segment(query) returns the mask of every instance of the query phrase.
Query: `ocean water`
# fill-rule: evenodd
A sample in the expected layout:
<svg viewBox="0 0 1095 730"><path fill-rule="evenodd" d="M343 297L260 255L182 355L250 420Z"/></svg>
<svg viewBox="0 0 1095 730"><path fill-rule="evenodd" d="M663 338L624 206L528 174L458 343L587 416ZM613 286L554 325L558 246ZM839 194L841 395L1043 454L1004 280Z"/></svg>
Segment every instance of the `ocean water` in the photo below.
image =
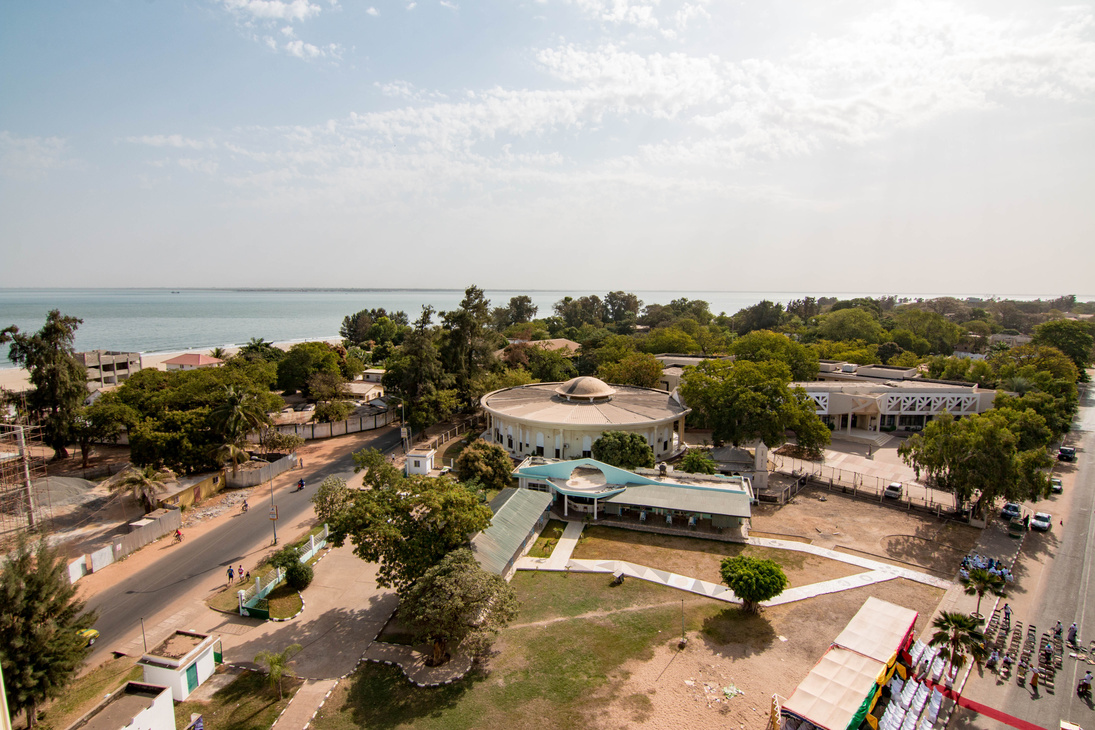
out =
<svg viewBox="0 0 1095 730"><path fill-rule="evenodd" d="M463 297L463 290L370 289L366 290L148 289L0 289L0 328L15 324L24 332L39 330L51 308L83 320L76 334L76 350L101 349L144 352L171 352L180 350L242 345L254 337L277 342L336 337L344 316L363 309L383 307L389 311L404 310L413 322L424 305L432 305L438 312L456 308ZM783 292L634 291L645 304L670 302L681 297L708 301L712 312L732 314L765 299L782 303L805 296L879 296L870 292L841 293ZM493 306L505 305L511 297L526 293L533 299L542 317L551 313L553 304L568 295L576 297L594 293L603 297L606 292L568 291L486 290ZM0 347L0 367L9 366L6 347Z"/></svg>

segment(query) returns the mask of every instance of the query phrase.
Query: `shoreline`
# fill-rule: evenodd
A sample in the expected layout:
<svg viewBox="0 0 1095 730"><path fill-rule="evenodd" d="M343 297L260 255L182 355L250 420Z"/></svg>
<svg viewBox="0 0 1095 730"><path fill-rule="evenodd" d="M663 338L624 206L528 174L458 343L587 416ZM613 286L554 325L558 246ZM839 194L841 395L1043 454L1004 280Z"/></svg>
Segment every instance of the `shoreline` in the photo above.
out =
<svg viewBox="0 0 1095 730"><path fill-rule="evenodd" d="M142 369L155 369L166 371L165 361L182 354L208 354L218 346L209 346L181 350L140 352ZM0 368L0 390L21 391L30 388L29 372L22 367L5 366ZM342 344L342 337L332 336L280 341L270 343L277 348L287 350L294 345L306 342L326 342L330 344ZM243 345L220 345L231 357L239 352Z"/></svg>

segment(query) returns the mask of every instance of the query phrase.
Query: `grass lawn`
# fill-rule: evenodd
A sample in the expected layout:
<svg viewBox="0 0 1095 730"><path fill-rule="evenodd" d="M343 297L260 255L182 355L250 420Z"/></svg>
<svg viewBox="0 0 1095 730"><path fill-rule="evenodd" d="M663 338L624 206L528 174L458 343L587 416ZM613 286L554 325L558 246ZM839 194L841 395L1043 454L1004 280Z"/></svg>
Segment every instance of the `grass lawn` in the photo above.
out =
<svg viewBox="0 0 1095 730"><path fill-rule="evenodd" d="M550 519L541 534L531 548L528 554L532 557L542 558L549 557L559 538L562 534L565 528L565 523L559 520L554 519Z"/></svg>
<svg viewBox="0 0 1095 730"><path fill-rule="evenodd" d="M843 577L863 572L862 568L805 553L744 545L704 539L654 534L604 526L585 527L573 555L575 559L619 559L696 578L714 583L721 583L720 563L723 558L743 554L753 557L772 559L781 565L792 587Z"/></svg>
<svg viewBox="0 0 1095 730"><path fill-rule="evenodd" d="M269 687L266 682L266 676L260 673L245 671L232 683L215 693L209 702L186 701L175 706L176 728L184 728L189 724L191 713L203 715L204 727L210 730L268 730L302 682L291 678L283 681L284 699L279 700L277 690Z"/></svg>
<svg viewBox="0 0 1095 730"><path fill-rule="evenodd" d="M40 716L40 725L61 729L67 727L84 714L93 709L109 693L124 685L128 681L140 681L144 671L135 665L135 660L131 656L108 660L68 686L61 697L49 705ZM20 715L20 723L24 715Z"/></svg>
<svg viewBox="0 0 1095 730"><path fill-rule="evenodd" d="M774 690L788 696L870 594L921 611L920 631L944 592L898 579L887 583L769 609L759 616L747 615L734 606L638 580L612 589L609 575L519 572L513 582L523 606L513 625L503 633L492 656L460 682L432 689L414 688L398 668L367 662L337 687L312 725L318 730L349 730L359 728L405 728L441 730L619 726L656 717L653 726L694 727L763 727L767 709L761 705ZM747 714L733 722L690 695L688 679L715 666L751 698L737 707ZM672 661L683 617L692 641L680 658ZM664 672L677 677L660 681Z"/></svg>
<svg viewBox="0 0 1095 730"><path fill-rule="evenodd" d="M508 630L486 670L478 669L459 683L427 690L411 686L400 669L372 663L363 664L353 676L339 685L313 724L319 730L348 730L352 728L477 728L507 730L517 727L584 727L624 678L619 665L633 659L651 658L655 645L674 642L679 635L681 605L675 600L682 593L653 585L665 605L636 611L613 613L596 619L567 621ZM702 598L688 608L689 628L698 630L705 615L721 608ZM534 601L525 590L519 591L526 604ZM574 580L554 574L556 582ZM609 582L603 575L597 576L604 587Z"/></svg>

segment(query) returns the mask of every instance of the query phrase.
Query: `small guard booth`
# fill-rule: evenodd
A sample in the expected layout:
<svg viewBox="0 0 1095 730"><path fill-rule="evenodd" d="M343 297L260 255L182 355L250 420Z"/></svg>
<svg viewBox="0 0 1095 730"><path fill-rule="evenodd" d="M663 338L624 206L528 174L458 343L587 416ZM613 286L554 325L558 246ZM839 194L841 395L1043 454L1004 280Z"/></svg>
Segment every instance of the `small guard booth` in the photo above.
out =
<svg viewBox="0 0 1095 730"><path fill-rule="evenodd" d="M787 701L773 703L779 715L781 730L808 730L812 727L828 730L857 730L865 720L876 728L877 719L870 713L878 699L882 688L888 684L896 670L904 676L905 667L899 664L899 656L907 651L913 640L913 632L918 612L872 597L865 603Z"/></svg>

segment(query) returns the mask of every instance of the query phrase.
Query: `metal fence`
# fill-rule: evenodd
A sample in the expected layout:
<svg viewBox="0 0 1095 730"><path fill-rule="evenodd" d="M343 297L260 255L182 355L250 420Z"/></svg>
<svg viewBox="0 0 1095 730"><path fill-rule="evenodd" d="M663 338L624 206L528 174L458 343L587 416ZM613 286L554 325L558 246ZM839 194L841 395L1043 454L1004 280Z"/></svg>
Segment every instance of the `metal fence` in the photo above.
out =
<svg viewBox="0 0 1095 730"><path fill-rule="evenodd" d="M268 603L265 598L285 579L285 571L280 568L274 568L261 576L257 576L254 583L246 588L237 591L240 616L247 616L259 618L269 618ZM316 553L326 545L329 534L329 525L324 524L322 530L318 533L309 537L308 543L297 549L300 561L304 563L311 559Z"/></svg>
<svg viewBox="0 0 1095 730"><path fill-rule="evenodd" d="M784 503L808 485L818 486L833 492L840 492L856 498L873 501L907 509L920 509L937 515L957 511L954 495L939 492L924 487L924 496L911 494L907 483L901 498L885 498L884 493L885 487L893 481L884 478L848 470L826 466L820 463L802 460L771 453L770 458L775 472L795 478L795 482L776 493L780 504Z"/></svg>

